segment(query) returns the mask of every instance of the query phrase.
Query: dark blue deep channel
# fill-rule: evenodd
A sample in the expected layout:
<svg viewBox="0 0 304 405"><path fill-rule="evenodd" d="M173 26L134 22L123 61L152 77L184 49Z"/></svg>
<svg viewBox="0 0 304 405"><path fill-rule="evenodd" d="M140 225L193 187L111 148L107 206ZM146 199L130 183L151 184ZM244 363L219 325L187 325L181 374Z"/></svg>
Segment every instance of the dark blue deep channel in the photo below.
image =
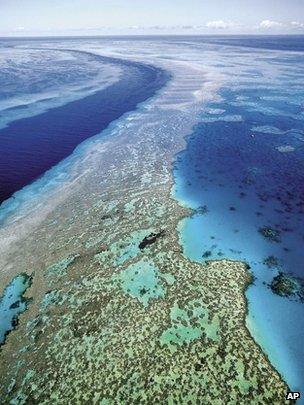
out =
<svg viewBox="0 0 304 405"><path fill-rule="evenodd" d="M122 70L121 76L118 82L87 97L68 103L64 106L53 108L39 115L22 119L12 122L6 127L0 130L0 204L26 185L32 182L57 163L72 153L76 146L85 140L99 133L108 126L111 122L127 112L135 109L137 105L154 95L169 79L169 74L153 66L87 54L88 56L96 58L102 62L119 65Z"/></svg>

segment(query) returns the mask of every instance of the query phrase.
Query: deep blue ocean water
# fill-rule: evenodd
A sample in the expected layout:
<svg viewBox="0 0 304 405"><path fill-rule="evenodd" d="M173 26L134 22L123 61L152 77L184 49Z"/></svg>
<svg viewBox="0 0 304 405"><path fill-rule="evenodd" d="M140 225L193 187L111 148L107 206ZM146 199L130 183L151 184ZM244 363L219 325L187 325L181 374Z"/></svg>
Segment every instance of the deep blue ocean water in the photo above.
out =
<svg viewBox="0 0 304 405"><path fill-rule="evenodd" d="M263 80L263 75L255 65L247 73L248 81L243 77L235 87L224 88L220 91L221 101L209 104L192 134L187 139L187 149L178 155L174 170L175 178L175 196L185 204L197 210L196 214L181 223L180 238L186 256L198 262L207 260L228 258L248 262L255 279L254 284L246 291L249 302L248 326L258 342L293 390L304 390L304 305L293 297L289 298L279 296L273 293L269 286L273 278L281 272L304 279L304 81L304 54L281 53L279 58L276 53L270 62L279 67L282 62L288 69L279 75L273 84ZM241 39L241 45L268 47L260 41ZM303 48L303 41L292 39L291 50ZM266 238L262 230L271 230L273 238ZM281 39L277 39L277 49L282 49ZM230 43L236 48L237 42L234 38ZM288 45L289 39L284 43L283 50ZM273 39L272 48L276 47Z"/></svg>
<svg viewBox="0 0 304 405"><path fill-rule="evenodd" d="M247 48L264 49L275 50L298 51L304 51L304 35L243 35L221 36L217 35L209 36L195 36L183 37L183 40L191 40L191 42L202 42L206 43L223 45L244 47ZM177 37L176 40L180 40Z"/></svg>
<svg viewBox="0 0 304 405"><path fill-rule="evenodd" d="M97 134L103 130L113 121L126 112L133 110L137 105L150 97L165 84L169 77L165 71L147 65L86 54L91 58L95 58L98 62L117 65L122 69L122 75L117 82L91 95L68 103L59 107L52 108L40 114L13 121L4 128L0 129L0 203L12 196L15 192L29 184L63 159L71 154L77 145ZM44 81L52 80L52 75L44 77ZM39 87L44 87L43 83L39 83ZM80 52L81 56L86 53Z"/></svg>

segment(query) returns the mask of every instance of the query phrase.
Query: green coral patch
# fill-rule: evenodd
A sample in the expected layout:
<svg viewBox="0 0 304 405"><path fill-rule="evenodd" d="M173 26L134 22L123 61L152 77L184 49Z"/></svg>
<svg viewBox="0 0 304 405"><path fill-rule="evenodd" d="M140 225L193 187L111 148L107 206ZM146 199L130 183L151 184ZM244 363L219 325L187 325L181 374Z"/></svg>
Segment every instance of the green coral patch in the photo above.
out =
<svg viewBox="0 0 304 405"><path fill-rule="evenodd" d="M160 273L160 277L164 280L165 280L166 283L171 286L172 285L173 285L176 280L175 278L172 274L168 273L162 273L161 275Z"/></svg>
<svg viewBox="0 0 304 405"><path fill-rule="evenodd" d="M76 258L76 256L69 256L71 257L67 257L56 263L46 268L45 273L46 276L51 277L60 277L66 274L66 272L69 266L73 263Z"/></svg>
<svg viewBox="0 0 304 405"><path fill-rule="evenodd" d="M163 298L165 294L165 288L161 285L158 268L151 262L142 260L135 263L126 268L125 270L121 271L118 278L123 291L133 297L138 299L140 303L147 307L150 300L158 298Z"/></svg>
<svg viewBox="0 0 304 405"><path fill-rule="evenodd" d="M114 266L118 266L123 264L129 260L134 259L142 252L139 246L142 240L149 235L155 230L151 229L141 229L131 233L127 238L120 240L111 244L109 248L109 252L103 252L96 255L95 254L95 258L98 262L103 263L111 257Z"/></svg>
<svg viewBox="0 0 304 405"><path fill-rule="evenodd" d="M152 231L150 228L145 230L139 230L131 233L131 235L126 240L123 244L117 243L112 248L117 251L118 254L115 262L118 266L124 263L128 260L135 258L140 252L139 244L145 237L149 235Z"/></svg>
<svg viewBox="0 0 304 405"><path fill-rule="evenodd" d="M62 297L59 290L54 290L45 294L45 295L42 301L41 308L43 310L52 305L57 305L62 301Z"/></svg>
<svg viewBox="0 0 304 405"><path fill-rule="evenodd" d="M199 338L204 335L209 339L215 341L219 341L219 321L215 318L211 321L209 318L209 312L199 300L193 300L188 303L184 309L180 308L176 302L170 311L171 327L164 331L160 337L161 345L167 345L171 351L176 351L176 345L181 345L185 343L189 343L194 340Z"/></svg>

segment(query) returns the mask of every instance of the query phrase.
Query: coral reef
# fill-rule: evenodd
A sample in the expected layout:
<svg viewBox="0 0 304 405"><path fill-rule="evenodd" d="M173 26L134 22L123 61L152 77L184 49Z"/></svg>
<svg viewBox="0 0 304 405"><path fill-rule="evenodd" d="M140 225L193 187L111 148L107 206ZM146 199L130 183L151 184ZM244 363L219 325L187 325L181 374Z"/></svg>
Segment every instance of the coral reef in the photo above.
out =
<svg viewBox="0 0 304 405"><path fill-rule="evenodd" d="M172 163L176 153L185 146L183 136L189 133L195 123L194 110L199 111L197 92L202 92L202 70L177 62L174 78L165 90L165 98L160 94L139 111L123 117L104 141L96 142L76 164L71 181L49 196L39 210L35 208L35 223L27 222L34 218L29 215L9 229L0 230L18 239L3 248L1 258L1 285L6 285L16 274L36 272L27 294L33 299L27 310L20 315L18 327L10 333L0 353L0 398L5 404L57 404L70 403L133 404L214 403L218 404L283 403L287 386L250 335L245 324L247 305L244 292L252 278L245 264L231 261L211 261L204 264L193 263L183 256L176 227L182 218L192 213L172 198ZM176 106L176 99L183 100ZM203 206L199 212L207 212Z"/></svg>
<svg viewBox="0 0 304 405"><path fill-rule="evenodd" d="M296 278L290 275L287 275L279 271L279 274L275 277L273 279L270 285L271 290L276 294L285 297L296 299L304 303L304 281L298 278Z"/></svg>

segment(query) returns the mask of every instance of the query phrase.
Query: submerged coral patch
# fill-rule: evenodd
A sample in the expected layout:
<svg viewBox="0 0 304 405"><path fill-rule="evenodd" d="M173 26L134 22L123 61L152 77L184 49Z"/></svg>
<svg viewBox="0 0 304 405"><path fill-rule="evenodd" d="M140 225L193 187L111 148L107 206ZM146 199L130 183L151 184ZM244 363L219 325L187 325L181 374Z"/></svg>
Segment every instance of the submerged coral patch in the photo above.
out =
<svg viewBox="0 0 304 405"><path fill-rule="evenodd" d="M123 241L114 244L112 250L116 255L115 264L118 265L125 263L127 260L135 258L141 250L139 246L142 240L150 234L151 230L150 229L146 230L139 230L131 233L131 235Z"/></svg>
<svg viewBox="0 0 304 405"><path fill-rule="evenodd" d="M131 265L124 270L120 272L118 279L121 286L124 292L133 297L139 300L140 303L147 307L151 299L163 298L165 294L165 289L161 284L159 272L157 268L153 263L149 261L142 260Z"/></svg>
<svg viewBox="0 0 304 405"><path fill-rule="evenodd" d="M284 153L292 152L296 150L295 149L294 147L289 145L284 145L286 146L279 146L276 148L279 152Z"/></svg>
<svg viewBox="0 0 304 405"><path fill-rule="evenodd" d="M192 300L182 309L176 302L170 312L171 327L164 331L160 337L161 345L165 345L169 347L170 351L175 351L177 350L176 346L179 346L185 343L189 343L194 340L200 338L203 334L208 339L215 341L219 341L219 324L218 319L209 320L209 311L199 300Z"/></svg>
<svg viewBox="0 0 304 405"><path fill-rule="evenodd" d="M282 135L286 134L286 131L280 130L279 128L272 126L264 125L266 126L255 126L251 128L252 133L253 132L257 132L261 133L278 135Z"/></svg>
<svg viewBox="0 0 304 405"><path fill-rule="evenodd" d="M66 274L66 272L69 266L75 261L76 257L77 256L70 256L63 259L58 262L51 265L52 266L47 267L45 271L45 275L48 277L60 277Z"/></svg>
<svg viewBox="0 0 304 405"><path fill-rule="evenodd" d="M109 248L109 251L100 253L95 255L95 259L101 263L110 258L111 258L114 266L122 265L129 260L134 259L140 254L142 249L155 242L158 237L162 236L162 232L160 233L154 233L153 229L141 229L131 233L130 235L111 244Z"/></svg>
<svg viewBox="0 0 304 405"><path fill-rule="evenodd" d="M144 237L142 241L140 243L138 247L142 250L143 249L150 245L151 245L156 242L158 238L162 237L164 235L164 231L162 229L160 232L154 233L154 232L150 234L149 235Z"/></svg>
<svg viewBox="0 0 304 405"><path fill-rule="evenodd" d="M263 260L263 264L264 264L269 268L278 267L280 264L280 262L278 258L272 255L271 255L267 257Z"/></svg>
<svg viewBox="0 0 304 405"><path fill-rule="evenodd" d="M201 122L206 123L225 122L243 122L243 118L241 115L237 114L233 114L229 115L219 116L214 117L210 117L202 118Z"/></svg>
<svg viewBox="0 0 304 405"><path fill-rule="evenodd" d="M42 301L41 307L43 311L44 310L48 307L52 305L57 305L62 301L62 297L60 291L56 290L53 290L46 293Z"/></svg>
<svg viewBox="0 0 304 405"><path fill-rule="evenodd" d="M266 239L272 242L280 243L281 241L281 232L277 230L270 227L263 227L259 228L259 233Z"/></svg>
<svg viewBox="0 0 304 405"><path fill-rule="evenodd" d="M27 300L23 296L25 292L29 287L31 285L32 277L25 274L20 274L14 278L4 291L3 295L0 300L0 345L4 343L6 335L12 330L17 323L18 315L25 311L27 308Z"/></svg>
<svg viewBox="0 0 304 405"><path fill-rule="evenodd" d="M276 277L274 277L270 285L271 290L276 294L282 296L282 297L293 298L300 301L300 302L304 302L304 280L280 272Z"/></svg>

